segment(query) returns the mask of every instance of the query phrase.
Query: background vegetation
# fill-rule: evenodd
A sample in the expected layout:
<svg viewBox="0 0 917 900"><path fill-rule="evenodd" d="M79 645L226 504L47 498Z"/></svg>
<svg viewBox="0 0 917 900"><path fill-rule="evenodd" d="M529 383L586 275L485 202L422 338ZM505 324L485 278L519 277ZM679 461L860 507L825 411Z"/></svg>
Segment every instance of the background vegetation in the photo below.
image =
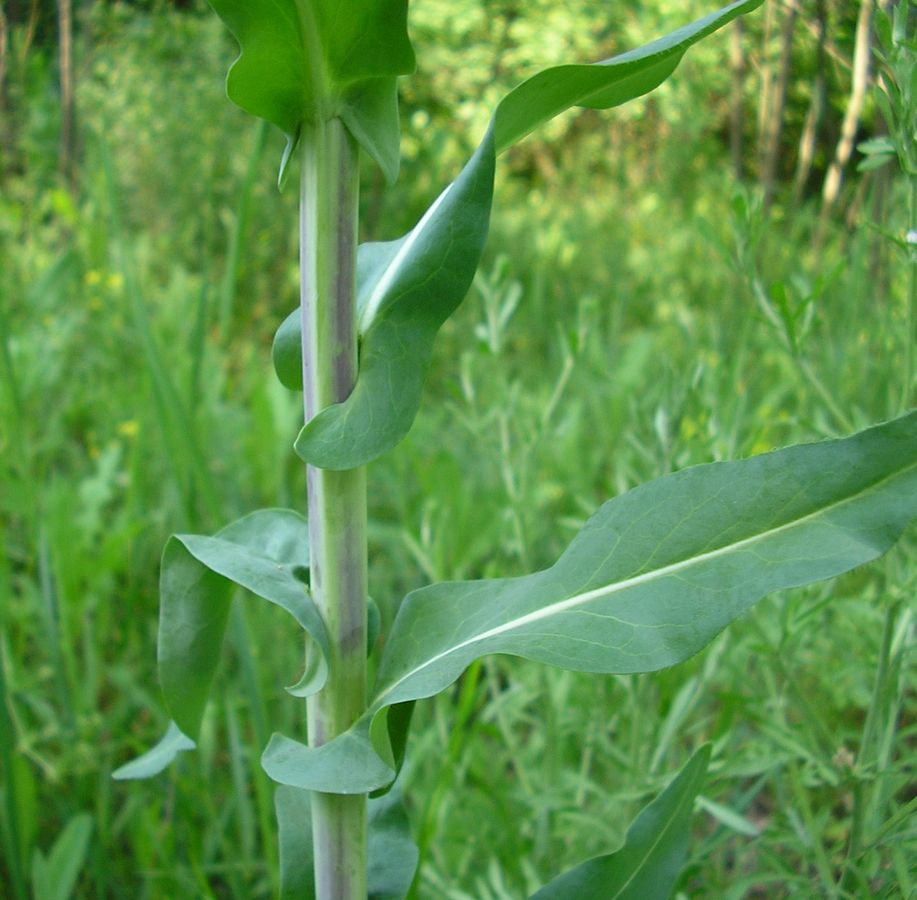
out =
<svg viewBox="0 0 917 900"><path fill-rule="evenodd" d="M300 418L299 400L277 384L268 359L274 328L297 302L295 192L274 187L281 137L251 122L223 98L222 81L235 47L205 3L0 0L0 895L41 897L42 866L52 848L74 864L75 896L104 898L271 897L275 875L272 791L257 762L270 730L299 731L302 706L277 688L297 679L301 647L284 620L240 600L200 750L151 783L112 783L109 773L163 733L154 661L158 554L171 531L211 531L257 505L304 507L304 471L290 449ZM692 51L673 80L647 99L611 113L568 113L500 162L495 218L484 264L467 301L440 339L423 409L408 441L370 469L372 593L389 619L406 591L429 580L519 574L550 563L589 513L610 496L673 469L844 432L893 415L905 389L907 263L892 239L907 228L906 186L891 166L858 173L855 142L884 133L864 55L872 24L869 0L771 0L760 12ZM570 864L616 845L633 813L704 740L716 750L683 889L685 897L906 897L915 889L913 594L913 535L886 560L826 585L769 598L689 664L653 676L593 678L494 658L472 667L452 691L419 707L404 787L423 854L417 897L519 898ZM393 238L408 229L477 143L494 100L538 65L604 57L706 12L703 1L414 0L410 14L420 70L402 85L404 169L393 192L368 165L361 196L364 238Z"/></svg>

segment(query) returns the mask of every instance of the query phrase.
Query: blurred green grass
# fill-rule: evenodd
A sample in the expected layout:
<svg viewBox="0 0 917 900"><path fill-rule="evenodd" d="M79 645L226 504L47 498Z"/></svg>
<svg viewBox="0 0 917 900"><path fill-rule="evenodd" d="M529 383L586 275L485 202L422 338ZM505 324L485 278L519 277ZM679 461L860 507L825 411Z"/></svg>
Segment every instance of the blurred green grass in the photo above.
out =
<svg viewBox="0 0 917 900"><path fill-rule="evenodd" d="M280 141L225 102L220 85L233 47L214 16L92 5L78 84L83 156L76 196L57 177L52 59L35 53L20 86L19 167L5 168L0 209L0 704L3 774L0 881L15 896L17 872L27 879L36 846L46 853L71 820L89 812L93 827L78 897L269 897L276 886L272 790L257 762L270 730L302 733L302 709L280 689L299 675L301 643L282 618L240 599L200 749L151 783L113 783L111 770L150 745L166 726L155 677L156 583L160 549L171 531L210 531L257 505L305 506L304 472L292 452L300 401L276 384L268 358L273 330L297 300L295 191L277 192L273 182ZM566 118L552 136L574 138L553 156L535 141L501 164L493 233L474 289L439 341L422 412L408 440L370 470L372 593L388 620L407 590L429 580L517 574L549 564L600 502L647 479L695 463L739 457L861 426L894 413L903 368L904 266L868 227L834 227L814 250L814 210L779 202L766 220L754 190L732 184L716 136L670 111L727 51L721 46L687 66L660 101L622 112L614 155L607 151L607 117ZM688 664L653 676L594 678L497 658L472 668L452 691L418 709L404 788L424 855L419 897L517 898L569 865L616 845L633 813L705 739L714 741L715 759L683 888L689 897L837 896L859 785L867 795L867 850L853 862L848 896L908 896L914 887L913 694L913 539L885 561L823 586L770 598ZM404 231L456 169L482 124L469 110L475 79L450 91L447 72L467 35L458 29L405 86L405 163L398 188L386 195L374 171L364 173L365 236L386 239ZM756 284L809 325L794 357L754 291ZM482 89L488 97L534 59L510 54ZM440 7L419 5L415 41L432 41ZM874 697L875 667L881 641L890 640L892 666ZM885 228L903 226L900 186L891 184ZM875 709L875 739L855 765L869 708ZM589 45L581 35L543 50L541 60ZM497 40L479 23L474 51L485 59ZM883 638L885 609L912 603Z"/></svg>

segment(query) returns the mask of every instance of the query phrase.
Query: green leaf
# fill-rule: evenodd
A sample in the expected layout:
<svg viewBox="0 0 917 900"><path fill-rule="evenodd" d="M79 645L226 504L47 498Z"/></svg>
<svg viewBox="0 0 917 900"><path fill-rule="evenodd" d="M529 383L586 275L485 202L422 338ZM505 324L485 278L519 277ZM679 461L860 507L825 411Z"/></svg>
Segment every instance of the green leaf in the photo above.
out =
<svg viewBox="0 0 917 900"><path fill-rule="evenodd" d="M395 779L395 761L384 740L378 743L378 748L370 738L371 717L365 715L349 730L316 749L310 748L300 742L276 733L272 737L262 756L262 767L268 776L279 784L330 793L353 794L367 793L386 786Z"/></svg>
<svg viewBox="0 0 917 900"><path fill-rule="evenodd" d="M397 900L404 897L410 886L418 861L418 852L411 835L408 819L399 795L394 791L383 799L368 801L367 881L369 900ZM280 784L275 793L275 806L278 820L281 876L281 900L311 900L315 895L313 876L314 863L310 801L310 792Z"/></svg>
<svg viewBox="0 0 917 900"><path fill-rule="evenodd" d="M863 172L872 171L880 168L895 160L895 156L890 154L874 153L863 158L857 165L857 172Z"/></svg>
<svg viewBox="0 0 917 900"><path fill-rule="evenodd" d="M392 705L432 696L449 686L470 662L488 653L510 654L574 670L602 673L646 673L677 664L692 656L767 593L835 576L871 560L888 550L917 512L917 411L911 414L844 439L793 447L746 460L693 467L634 489L605 504L585 526L558 561L548 569L526 577L435 584L410 593L400 608L384 649L368 715L342 736L316 750L275 735L265 752L262 766L275 781L341 794L383 788L383 767L391 780L396 769L383 713Z"/></svg>
<svg viewBox="0 0 917 900"><path fill-rule="evenodd" d="M653 90L672 73L689 47L736 17L757 7L763 0L741 0L644 47L593 65L573 65L551 68L522 83L500 102L482 143L455 182L441 194L412 231L395 242L361 246L358 258L358 301L361 311L360 365L356 386L348 400L324 410L304 427L296 443L297 452L307 462L326 469L349 469L368 463L396 445L407 434L419 408L423 383L436 333L464 298L479 263L489 225L496 155L552 117L573 106L610 109ZM295 313L282 324L275 341L274 360L281 382L295 390L302 387L299 313Z"/></svg>
<svg viewBox="0 0 917 900"><path fill-rule="evenodd" d="M721 28L732 20L757 8L764 0L739 0L644 46L591 65L566 65L550 68L530 78L512 91L499 105L495 119L496 152L501 153L545 122L573 106L597 109L612 108L650 92L664 82L675 70L689 47Z"/></svg>
<svg viewBox="0 0 917 900"><path fill-rule="evenodd" d="M359 297L362 337L358 377L354 390L345 402L325 408L304 427L296 441L297 454L314 466L340 470L355 468L393 448L409 430L420 404L423 381L437 331L463 299L469 288L486 239L493 186L494 154L490 132L456 181L446 189L409 235L398 241L361 249L362 269L376 277L362 280Z"/></svg>
<svg viewBox="0 0 917 900"><path fill-rule="evenodd" d="M191 738L196 738L221 651L234 585L238 585L289 612L316 643L320 653L308 654L314 666L299 684L301 694L317 691L326 680L328 647L325 627L303 581L308 561L308 527L305 519L293 511L274 509L251 513L220 531L216 536L174 535L164 549L160 582L161 598L158 651L160 680L167 705L179 729Z"/></svg>
<svg viewBox="0 0 917 900"><path fill-rule="evenodd" d="M134 760L117 769L112 774L112 779L121 780L145 779L157 775L170 765L180 752L196 749L196 743L185 735L174 722L170 722L167 731L161 740L152 748Z"/></svg>
<svg viewBox="0 0 917 900"><path fill-rule="evenodd" d="M710 754L709 745L699 750L666 789L641 812L628 829L623 846L614 853L589 860L553 880L534 894L531 900L668 900L687 856L693 803L704 782Z"/></svg>
<svg viewBox="0 0 917 900"><path fill-rule="evenodd" d="M314 861L310 798L310 792L280 784L275 792L275 810L277 818L281 885L280 900L313 900L315 893L313 869Z"/></svg>
<svg viewBox="0 0 917 900"><path fill-rule="evenodd" d="M370 900L401 900L407 893L412 883L419 859L418 849L413 840L407 815L399 792L394 791L379 799L370 799L368 803L368 853L367 883Z"/></svg>
<svg viewBox="0 0 917 900"><path fill-rule="evenodd" d="M895 145L888 135L884 135L878 137L872 138L857 144L857 149L861 154L868 155L872 155L876 154L883 155L893 155L896 151Z"/></svg>
<svg viewBox="0 0 917 900"><path fill-rule="evenodd" d="M84 865L93 826L93 818L87 813L80 813L72 818L55 842L47 859L39 850L35 850L32 863L32 877L35 900L67 900L72 896L80 871Z"/></svg>
<svg viewBox="0 0 917 900"><path fill-rule="evenodd" d="M211 5L237 39L242 53L229 69L226 94L243 109L278 126L288 138L288 156L301 131L338 115L391 181L398 173L398 130L396 76L414 71L415 59L406 30L407 0L353 0L345 5L338 0L211 0Z"/></svg>

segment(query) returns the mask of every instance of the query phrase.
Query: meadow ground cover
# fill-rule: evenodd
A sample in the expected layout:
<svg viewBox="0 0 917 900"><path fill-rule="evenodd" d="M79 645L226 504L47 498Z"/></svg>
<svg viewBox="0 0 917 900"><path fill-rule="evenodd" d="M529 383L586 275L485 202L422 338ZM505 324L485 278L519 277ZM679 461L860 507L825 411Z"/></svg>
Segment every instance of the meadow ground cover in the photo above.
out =
<svg viewBox="0 0 917 900"><path fill-rule="evenodd" d="M76 195L57 177L55 107L48 56L26 56L15 150L29 165L5 168L0 213L2 369L2 597L3 877L13 890L36 877L34 859L66 832L71 856L86 846L76 896L271 896L276 848L271 792L257 758L272 729L297 730L297 706L274 689L296 675L301 651L279 617L240 604L232 613L230 651L197 753L155 782L125 789L109 773L161 734L153 659L158 551L171 531L212 531L253 506L301 506L305 476L288 448L298 428L298 398L280 388L266 364L273 330L296 300L294 196L272 188L273 140L218 99L229 43L212 16L93 5L78 81L84 148ZM892 415L899 406L905 361L906 264L869 221L896 235L905 227L904 183L873 181L851 226L832 224L816 247L814 210L785 200L764 213L755 189L731 184L711 136L630 126L615 158L588 136L573 146L581 165L556 166L543 149L528 148L497 183L502 200L471 297L440 339L421 417L403 445L373 467L370 506L372 593L389 622L402 595L419 581L517 574L551 563L600 501L665 472L847 431ZM616 845L633 813L704 740L714 740L714 760L683 888L688 896L906 896L910 889L912 693L912 549L906 540L888 559L831 583L767 599L698 658L653 676L592 678L491 658L473 667L453 690L420 709L404 789L423 853L418 896L518 897L578 860ZM402 196L385 197L366 172L364 226L392 236L409 228L442 179L417 137L441 124L443 170L464 151L444 110L422 108L423 95L408 98ZM676 88L641 113L662 118ZM795 345L786 340L786 321L798 323ZM860 851L847 858L856 828Z"/></svg>

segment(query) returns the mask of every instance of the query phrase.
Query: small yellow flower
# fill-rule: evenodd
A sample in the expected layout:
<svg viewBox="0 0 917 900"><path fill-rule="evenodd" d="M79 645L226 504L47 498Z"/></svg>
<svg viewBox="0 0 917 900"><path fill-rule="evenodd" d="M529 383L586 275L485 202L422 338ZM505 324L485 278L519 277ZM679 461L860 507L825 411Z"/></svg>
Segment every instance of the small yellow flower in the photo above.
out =
<svg viewBox="0 0 917 900"><path fill-rule="evenodd" d="M139 421L132 419L119 423L116 430L119 435L127 439L133 439L138 435L140 428Z"/></svg>
<svg viewBox="0 0 917 900"><path fill-rule="evenodd" d="M92 269L87 272L84 277L85 284L88 286L96 286L100 284L102 280L102 275L100 271L95 269Z"/></svg>

